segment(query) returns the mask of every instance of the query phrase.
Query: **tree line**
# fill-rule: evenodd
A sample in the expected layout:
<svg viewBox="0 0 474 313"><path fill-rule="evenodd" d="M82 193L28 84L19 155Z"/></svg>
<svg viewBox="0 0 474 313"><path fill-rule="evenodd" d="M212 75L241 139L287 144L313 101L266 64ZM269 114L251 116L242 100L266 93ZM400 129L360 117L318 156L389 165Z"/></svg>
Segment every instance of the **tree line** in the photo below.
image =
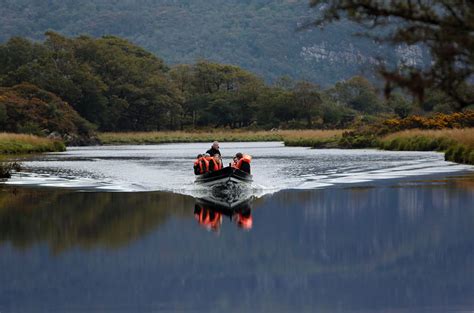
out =
<svg viewBox="0 0 474 313"><path fill-rule="evenodd" d="M324 89L309 81L296 81L284 76L270 84L254 74L236 66L199 60L194 63L169 66L162 59L124 39L113 36L94 38L83 36L69 38L53 32L47 32L45 42L35 42L16 36L0 46L0 86L6 88L27 84L56 95L68 104L99 131L132 131L177 130L214 127L271 129L276 128L344 128L361 121L369 121L381 115L385 116L396 115L403 117L415 112L426 111L452 112L457 107L446 95L438 91L429 92L421 105L415 105L406 95L394 92L386 100L367 79L357 76Z"/></svg>

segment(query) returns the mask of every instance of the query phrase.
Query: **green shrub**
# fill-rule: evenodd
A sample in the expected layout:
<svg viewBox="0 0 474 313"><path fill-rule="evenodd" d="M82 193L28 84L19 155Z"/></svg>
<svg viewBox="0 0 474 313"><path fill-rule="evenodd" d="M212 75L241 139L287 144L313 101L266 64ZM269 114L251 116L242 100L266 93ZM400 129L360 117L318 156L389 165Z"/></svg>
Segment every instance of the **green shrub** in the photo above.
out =
<svg viewBox="0 0 474 313"><path fill-rule="evenodd" d="M20 171L21 169L21 164L17 162L0 162L0 178L10 178L13 171Z"/></svg>

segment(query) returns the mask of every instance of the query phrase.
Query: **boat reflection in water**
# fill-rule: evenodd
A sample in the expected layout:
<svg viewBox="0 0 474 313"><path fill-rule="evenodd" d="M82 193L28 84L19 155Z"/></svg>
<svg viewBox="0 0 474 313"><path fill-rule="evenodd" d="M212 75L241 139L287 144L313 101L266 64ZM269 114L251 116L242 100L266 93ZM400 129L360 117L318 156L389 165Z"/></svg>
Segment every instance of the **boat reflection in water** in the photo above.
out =
<svg viewBox="0 0 474 313"><path fill-rule="evenodd" d="M230 221L235 223L240 229L249 230L253 227L253 220L251 212L251 204L252 198L250 197L242 199L235 199L231 202L227 202L226 199L211 197L196 199L194 214L195 218L201 226L210 231L218 232L222 224L224 216L230 219Z"/></svg>

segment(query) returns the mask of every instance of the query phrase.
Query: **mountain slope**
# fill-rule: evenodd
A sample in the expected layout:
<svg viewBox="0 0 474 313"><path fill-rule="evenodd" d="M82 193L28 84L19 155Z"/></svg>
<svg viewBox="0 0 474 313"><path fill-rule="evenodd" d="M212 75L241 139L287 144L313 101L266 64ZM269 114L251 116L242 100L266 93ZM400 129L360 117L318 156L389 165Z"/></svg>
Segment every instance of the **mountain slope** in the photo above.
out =
<svg viewBox="0 0 474 313"><path fill-rule="evenodd" d="M404 61L422 63L424 58L421 49L410 47L382 47L368 40L352 36L356 27L348 22L341 22L324 30L313 28L297 31L298 27L311 20L317 12L309 7L305 0L113 0L85 0L78 2L70 0L0 0L2 11L0 18L0 43L15 35L41 40L45 31L49 29L68 35L88 34L96 37L110 34L124 37L162 57L168 63L192 63L201 58L223 63L235 64L258 74L271 81L282 75L287 75L297 79L311 80L325 86L361 73L371 76L370 68L377 63L377 56L383 56L393 63Z"/></svg>

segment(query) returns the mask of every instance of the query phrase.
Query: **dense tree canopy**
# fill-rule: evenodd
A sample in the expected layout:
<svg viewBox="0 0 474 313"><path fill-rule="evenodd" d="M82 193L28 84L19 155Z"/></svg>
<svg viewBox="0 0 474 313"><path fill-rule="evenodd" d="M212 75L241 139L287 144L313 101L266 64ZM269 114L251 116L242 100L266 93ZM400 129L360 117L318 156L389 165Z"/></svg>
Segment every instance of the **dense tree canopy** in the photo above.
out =
<svg viewBox="0 0 474 313"><path fill-rule="evenodd" d="M387 80L387 92L391 89L392 83L410 90L423 100L427 88L438 88L455 100L460 107L465 107L474 103L474 2L470 0L399 0L389 1L367 0L311 0L312 6L319 6L321 12L315 23L319 25L347 18L367 28L364 34L377 40L396 44L421 45L428 48L431 54L432 61L430 66L422 68L408 64L402 64L393 69L385 65L381 66L380 71Z"/></svg>

